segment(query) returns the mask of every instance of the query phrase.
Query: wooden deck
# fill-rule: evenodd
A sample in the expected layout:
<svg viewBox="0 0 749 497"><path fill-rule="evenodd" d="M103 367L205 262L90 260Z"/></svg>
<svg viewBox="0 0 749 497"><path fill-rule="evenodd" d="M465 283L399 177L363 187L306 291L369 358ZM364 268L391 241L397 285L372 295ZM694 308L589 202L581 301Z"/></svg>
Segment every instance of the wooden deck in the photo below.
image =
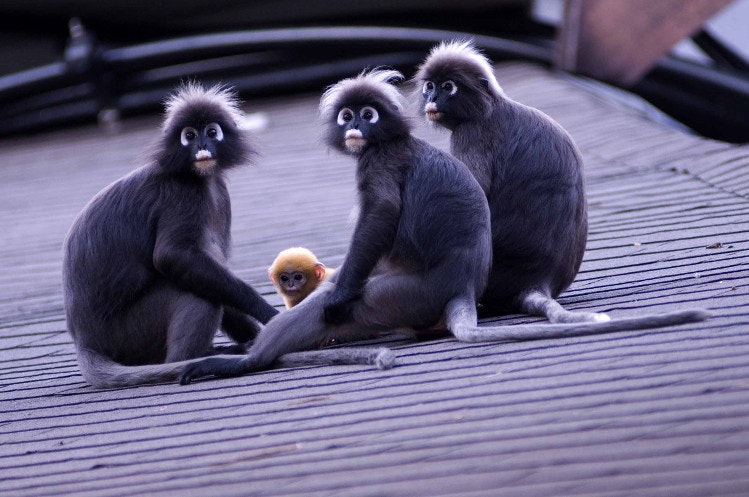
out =
<svg viewBox="0 0 749 497"><path fill-rule="evenodd" d="M460 344L449 338L417 343L393 341L400 365L386 372L355 366L277 370L234 379L99 391L83 383L64 321L61 286L61 244L68 227L85 202L101 188L137 165L157 131L157 116L128 120L120 134L106 135L94 128L79 128L0 142L0 496L375 496L749 496L749 149L705 140L668 128L576 81L533 66L513 63L499 66L498 77L510 96L546 111L569 129L585 155L591 219L588 249L579 278L561 300L567 307L611 312L612 317L696 307L711 308L716 316L705 323L651 331L522 343ZM256 166L232 172L234 269L279 306L265 271L279 249L305 244L331 267L341 263L350 231L348 214L354 200L352 161L322 148L318 135L317 94L248 103L247 111L264 113L269 126L255 135L262 155ZM421 126L418 133L446 147L447 135ZM502 321L513 323L529 319L512 315Z"/></svg>

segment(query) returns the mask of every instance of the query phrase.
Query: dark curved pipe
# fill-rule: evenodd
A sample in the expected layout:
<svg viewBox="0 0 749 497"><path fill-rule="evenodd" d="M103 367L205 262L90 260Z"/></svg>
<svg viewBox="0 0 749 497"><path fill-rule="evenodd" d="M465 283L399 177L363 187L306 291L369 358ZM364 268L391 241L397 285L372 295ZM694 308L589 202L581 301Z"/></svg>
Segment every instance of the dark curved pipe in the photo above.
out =
<svg viewBox="0 0 749 497"><path fill-rule="evenodd" d="M293 28L232 32L194 36L107 50L102 60L114 66L147 61L155 57L182 57L186 48L192 53L209 53L218 49L229 47L242 50L314 43L339 43L356 41L379 42L418 43L432 45L442 40L461 39L473 39L478 45L491 52L547 63L551 62L552 54L550 50L523 42L462 32L430 29L387 27L331 27Z"/></svg>
<svg viewBox="0 0 749 497"><path fill-rule="evenodd" d="M552 56L551 50L531 43L454 31L385 27L312 27L229 32L185 37L118 48L85 47L92 58L85 61L93 70L81 71L79 60L52 64L0 78L0 134L17 133L28 129L90 119L105 107L112 106L125 113L155 107L180 79L188 76L219 80L235 87L240 93L305 89L314 84L323 85L368 66L385 65L411 70L423 57L425 50L440 41L451 39L473 39L494 58L520 58L549 64ZM355 44L361 57L337 49ZM249 53L261 53L253 62L245 56ZM204 65L206 58L215 62Z"/></svg>
<svg viewBox="0 0 749 497"><path fill-rule="evenodd" d="M60 62L0 78L0 134L9 134L69 122L89 120L105 107L112 106L125 113L154 108L182 77L194 77L231 84L241 93L261 93L315 89L372 65L389 65L409 73L423 58L425 51L439 41L451 39L472 39L493 59L524 59L551 66L553 58L553 43L548 39L538 38L523 41L447 30L391 27L359 27L343 26L275 29L231 32L191 36L118 48L88 47L93 58L84 60L92 70L80 70L79 61ZM704 36L697 40L720 52L725 71L695 65L666 57L632 89L669 114L706 136L738 143L749 143L749 84L744 67Z"/></svg>

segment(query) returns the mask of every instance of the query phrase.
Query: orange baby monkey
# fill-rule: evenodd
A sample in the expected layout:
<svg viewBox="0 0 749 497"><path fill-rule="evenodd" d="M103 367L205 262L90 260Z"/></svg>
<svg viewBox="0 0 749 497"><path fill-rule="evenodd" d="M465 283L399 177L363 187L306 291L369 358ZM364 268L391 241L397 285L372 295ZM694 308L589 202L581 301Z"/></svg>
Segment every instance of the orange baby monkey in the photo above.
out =
<svg viewBox="0 0 749 497"><path fill-rule="evenodd" d="M295 247L281 251L269 268L269 277L282 297L287 308L294 307L310 294L321 282L328 278L335 271L325 267L310 250L302 247Z"/></svg>

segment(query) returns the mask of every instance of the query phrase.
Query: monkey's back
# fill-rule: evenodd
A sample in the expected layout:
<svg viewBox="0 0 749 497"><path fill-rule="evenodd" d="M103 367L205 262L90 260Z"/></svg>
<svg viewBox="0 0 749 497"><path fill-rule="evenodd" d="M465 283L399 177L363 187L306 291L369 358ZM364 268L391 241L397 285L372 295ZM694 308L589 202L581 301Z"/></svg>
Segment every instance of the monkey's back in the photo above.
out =
<svg viewBox="0 0 749 497"><path fill-rule="evenodd" d="M116 181L101 191L86 205L73 224L66 238L63 265L64 299L70 332L76 338L78 328L103 326L106 321L146 293L149 288L159 283L163 277L155 270L153 260L157 223L164 212L197 218L210 215L195 206L186 205L188 200L198 205L194 195L185 195L178 182L164 180L163 174L154 165L143 167ZM228 251L228 219L225 236L219 237L218 242L222 251ZM220 206L214 206L213 215L225 217Z"/></svg>
<svg viewBox="0 0 749 497"><path fill-rule="evenodd" d="M482 301L485 306L503 309L512 308L521 295L530 290L539 290L555 297L567 288L577 274L583 255L587 238L587 211L580 154L569 135L553 120L539 111L510 100L502 99L486 121L462 126L454 131L452 136L453 152L468 165L483 172L490 171L492 180L487 194L491 213L494 260L486 293ZM494 130L490 136L480 131L487 129Z"/></svg>
<svg viewBox="0 0 749 497"><path fill-rule="evenodd" d="M141 168L114 182L101 191L86 205L73 224L66 238L63 268L65 305L69 317L80 314L105 318L127 303L122 301L125 295L136 293L154 277L145 259L147 254L153 251L153 241L151 236L153 219L149 219L149 206L153 205L155 192L150 190L147 185L148 172ZM75 333L74 319L70 331Z"/></svg>
<svg viewBox="0 0 749 497"><path fill-rule="evenodd" d="M417 254L421 258L416 265L424 269L439 267L451 273L444 278L444 285L472 283L478 293L484 287L487 272L491 262L491 236L489 222L489 212L486 199L477 182L463 165L454 158L419 139L413 138L410 144L410 165L407 169L402 194L403 208L394 246L391 255L395 260L406 254Z"/></svg>

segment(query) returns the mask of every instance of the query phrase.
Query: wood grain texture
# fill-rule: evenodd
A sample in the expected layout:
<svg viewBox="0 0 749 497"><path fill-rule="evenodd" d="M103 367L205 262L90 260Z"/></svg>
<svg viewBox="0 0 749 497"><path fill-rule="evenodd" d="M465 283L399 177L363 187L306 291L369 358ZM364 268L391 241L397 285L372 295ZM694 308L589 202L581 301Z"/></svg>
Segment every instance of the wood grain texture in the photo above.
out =
<svg viewBox="0 0 749 497"><path fill-rule="evenodd" d="M400 366L385 372L357 366L317 367L273 371L226 380L97 391L83 383L64 321L60 277L62 239L72 219L94 193L134 167L157 131L157 116L126 121L122 133L109 137L90 127L0 142L0 289L0 496L14 496L403 496L743 496L749 494L749 278L749 149L694 137L652 121L643 112L614 102L606 91L528 64L500 64L497 78L510 96L548 112L568 129L584 153L591 216L589 245L580 275L561 300L568 308L604 311L618 316L695 307L709 307L716 315L705 323L633 333L516 343L462 344L448 338L412 344L392 337L381 341L396 348ZM280 307L265 270L279 250L296 244L310 247L329 267L341 264L351 228L347 218L354 201L353 162L320 146L316 94L247 103L247 111L266 113L270 125L255 136L262 154L256 165L231 172L235 271ZM418 134L446 148L447 134L419 125ZM508 315L496 321L519 324L532 318Z"/></svg>

